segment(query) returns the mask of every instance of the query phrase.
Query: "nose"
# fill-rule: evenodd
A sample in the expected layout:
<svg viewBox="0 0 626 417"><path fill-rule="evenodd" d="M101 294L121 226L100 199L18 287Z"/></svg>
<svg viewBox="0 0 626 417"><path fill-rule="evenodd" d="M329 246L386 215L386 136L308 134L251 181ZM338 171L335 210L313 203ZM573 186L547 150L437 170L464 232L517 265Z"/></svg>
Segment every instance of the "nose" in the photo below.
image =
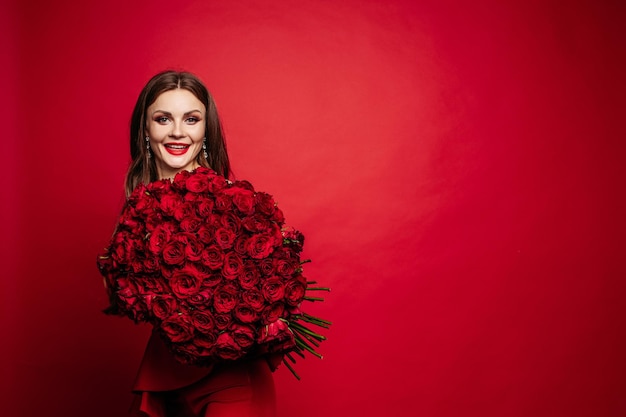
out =
<svg viewBox="0 0 626 417"><path fill-rule="evenodd" d="M184 133L183 129L182 122L178 121L174 121L171 126L172 126L171 133L170 131L170 136L177 138L183 137Z"/></svg>

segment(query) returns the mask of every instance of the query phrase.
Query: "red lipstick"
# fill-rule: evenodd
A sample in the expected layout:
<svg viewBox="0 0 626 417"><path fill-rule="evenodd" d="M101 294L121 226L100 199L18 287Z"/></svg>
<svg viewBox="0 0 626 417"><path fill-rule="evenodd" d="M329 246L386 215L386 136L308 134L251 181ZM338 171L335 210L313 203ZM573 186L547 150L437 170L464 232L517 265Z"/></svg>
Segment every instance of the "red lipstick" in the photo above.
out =
<svg viewBox="0 0 626 417"><path fill-rule="evenodd" d="M190 146L191 145L180 143L168 143L164 145L164 146L167 152L172 155L177 156L184 155L188 150Z"/></svg>

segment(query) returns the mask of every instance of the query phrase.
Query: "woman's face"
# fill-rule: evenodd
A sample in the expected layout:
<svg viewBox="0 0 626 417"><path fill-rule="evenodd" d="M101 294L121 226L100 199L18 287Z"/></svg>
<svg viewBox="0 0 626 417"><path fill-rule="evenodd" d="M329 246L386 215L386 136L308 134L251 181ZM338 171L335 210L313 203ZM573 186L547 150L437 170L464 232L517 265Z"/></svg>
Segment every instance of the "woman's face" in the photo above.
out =
<svg viewBox="0 0 626 417"><path fill-rule="evenodd" d="M173 178L175 174L183 170L192 170L198 167L196 157L201 150L205 132L205 125L206 109L203 103L196 98L194 94L185 89L175 89L163 93L148 107L146 116L147 122L147 133L149 137L151 152L155 160L158 173L160 179Z"/></svg>

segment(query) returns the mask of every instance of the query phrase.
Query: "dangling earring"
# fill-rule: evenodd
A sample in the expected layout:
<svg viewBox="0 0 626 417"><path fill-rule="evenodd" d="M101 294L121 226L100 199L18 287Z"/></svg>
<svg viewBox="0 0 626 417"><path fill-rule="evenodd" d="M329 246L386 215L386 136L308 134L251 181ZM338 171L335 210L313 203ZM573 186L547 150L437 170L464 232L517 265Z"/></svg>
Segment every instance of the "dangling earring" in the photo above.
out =
<svg viewBox="0 0 626 417"><path fill-rule="evenodd" d="M149 140L151 139L147 136L145 138L146 144L147 158L150 159L151 157L150 144Z"/></svg>
<svg viewBox="0 0 626 417"><path fill-rule="evenodd" d="M206 136L203 140L203 146L202 144L203 153L205 160L208 160L208 154L206 148L207 150L206 141Z"/></svg>

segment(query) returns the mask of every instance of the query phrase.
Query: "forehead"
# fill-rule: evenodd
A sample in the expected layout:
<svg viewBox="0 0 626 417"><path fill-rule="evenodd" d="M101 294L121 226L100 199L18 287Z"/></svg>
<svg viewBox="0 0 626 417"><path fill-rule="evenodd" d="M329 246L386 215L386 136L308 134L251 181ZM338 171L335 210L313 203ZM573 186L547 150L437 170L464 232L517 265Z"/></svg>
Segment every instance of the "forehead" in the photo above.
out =
<svg viewBox="0 0 626 417"><path fill-rule="evenodd" d="M184 113L195 110L205 112L206 109L203 103L191 92L185 89L179 89L170 90L162 93L156 99L148 108L148 112L160 111L158 110L166 111L171 113L180 112Z"/></svg>

